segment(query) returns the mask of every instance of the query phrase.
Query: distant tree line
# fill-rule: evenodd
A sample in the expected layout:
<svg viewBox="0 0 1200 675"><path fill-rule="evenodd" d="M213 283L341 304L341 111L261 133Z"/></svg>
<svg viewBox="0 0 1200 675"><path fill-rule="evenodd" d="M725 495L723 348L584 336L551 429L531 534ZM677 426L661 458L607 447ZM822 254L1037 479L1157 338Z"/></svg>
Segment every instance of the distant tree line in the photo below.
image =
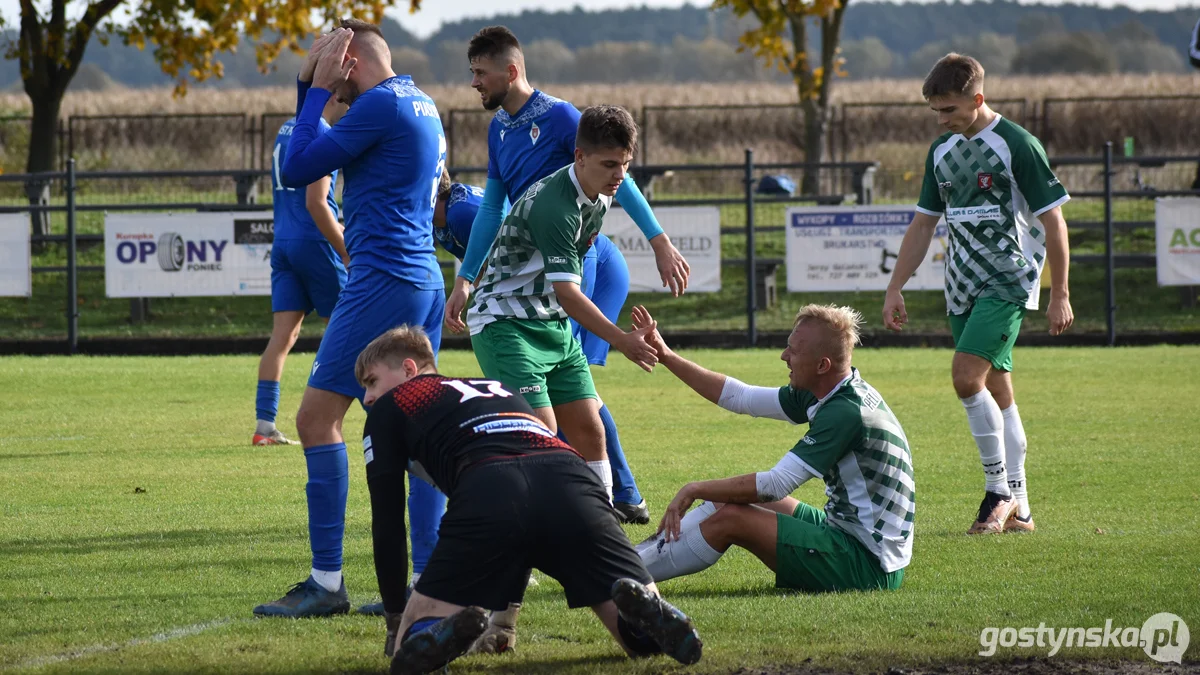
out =
<svg viewBox="0 0 1200 675"><path fill-rule="evenodd" d="M974 3L852 3L847 11L841 53L845 75L855 79L922 76L937 58L951 50L979 57L991 74L1112 73L1185 72L1186 41L1200 10L1136 12L1125 7L1023 5L1007 0ZM389 18L382 27L393 49L395 70L411 74L420 83L458 83L469 78L465 54L466 41L483 25L500 22L511 27L524 42L530 76L536 83L788 81L785 75L763 69L749 54L737 52L736 39L746 28L728 12L687 5L674 9L635 8L626 10L546 12L532 11L485 20L463 20L447 24L423 41ZM170 83L148 53L114 42L105 47L93 42L72 88L97 90L120 85L132 87L163 86ZM259 73L251 49L237 54L221 56L226 76L209 86L248 87L291 83L302 57L285 51L268 74ZM16 62L0 63L0 86L20 88Z"/></svg>

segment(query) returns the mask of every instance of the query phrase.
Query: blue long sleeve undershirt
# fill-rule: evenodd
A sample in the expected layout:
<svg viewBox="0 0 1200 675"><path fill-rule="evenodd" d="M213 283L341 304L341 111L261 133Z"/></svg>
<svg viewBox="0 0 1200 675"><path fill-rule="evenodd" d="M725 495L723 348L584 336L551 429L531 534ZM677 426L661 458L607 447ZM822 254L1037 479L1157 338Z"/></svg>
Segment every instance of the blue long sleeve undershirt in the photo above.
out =
<svg viewBox="0 0 1200 675"><path fill-rule="evenodd" d="M458 275L473 282L479 273L485 258L489 255L502 221L506 191L502 181L498 179L487 179L484 196L471 227L471 234ZM627 176L616 193L616 198L648 240L664 233L646 200L631 176Z"/></svg>
<svg viewBox="0 0 1200 675"><path fill-rule="evenodd" d="M296 121L288 147L287 157L281 169L281 181L285 187L304 187L345 166L354 158L327 134L320 134L319 126L323 110L332 93L322 88L309 88L308 83L298 82L298 95L301 88L305 89L303 102L297 114Z"/></svg>

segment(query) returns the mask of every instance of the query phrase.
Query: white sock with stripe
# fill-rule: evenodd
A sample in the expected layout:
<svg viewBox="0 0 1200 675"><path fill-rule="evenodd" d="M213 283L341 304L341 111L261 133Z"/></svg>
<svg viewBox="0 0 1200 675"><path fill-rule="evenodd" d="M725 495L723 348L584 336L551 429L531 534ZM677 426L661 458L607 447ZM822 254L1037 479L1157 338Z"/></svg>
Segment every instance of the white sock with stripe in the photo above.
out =
<svg viewBox="0 0 1200 675"><path fill-rule="evenodd" d="M610 505L612 503L613 487L613 481L611 465L607 459L599 461L590 461L586 462L587 466L594 472L595 472L603 485L608 496Z"/></svg>
<svg viewBox="0 0 1200 675"><path fill-rule="evenodd" d="M656 582L699 572L715 564L723 554L712 548L704 538L697 520L693 526L681 529L680 538L670 542L660 538L657 545L648 546L638 551L643 563Z"/></svg>
<svg viewBox="0 0 1200 675"><path fill-rule="evenodd" d="M961 400L966 410L969 427L977 445L986 480L986 491L1006 496L1011 495L1008 485L1005 463L1004 422L1000 409L989 391L985 388L974 396Z"/></svg>
<svg viewBox="0 0 1200 675"><path fill-rule="evenodd" d="M1012 494L1018 501L1019 506L1017 515L1021 518L1026 518L1030 516L1024 467L1027 447L1027 439L1016 403L1002 411L1004 427L1004 442L1007 477L1007 483Z"/></svg>

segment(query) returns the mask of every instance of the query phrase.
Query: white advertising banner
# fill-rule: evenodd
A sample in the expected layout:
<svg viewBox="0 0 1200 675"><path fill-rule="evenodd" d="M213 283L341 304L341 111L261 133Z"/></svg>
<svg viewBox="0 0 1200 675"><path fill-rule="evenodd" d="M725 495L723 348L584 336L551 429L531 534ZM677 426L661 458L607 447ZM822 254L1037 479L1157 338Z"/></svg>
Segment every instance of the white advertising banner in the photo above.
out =
<svg viewBox="0 0 1200 675"><path fill-rule="evenodd" d="M655 207L654 214L664 231L687 261L691 269L687 292L718 292L721 288L720 214L716 206ZM670 292L669 288L663 288L652 248L636 225L623 209L613 209L605 216L602 235L607 235L623 254L630 268L630 292Z"/></svg>
<svg viewBox="0 0 1200 675"><path fill-rule="evenodd" d="M787 287L789 292L886 290L905 232L915 213L912 206L882 206L795 207L787 210L786 245ZM905 286L906 290L944 290L945 263L948 244L948 234L944 221L940 221L925 260Z"/></svg>
<svg viewBox="0 0 1200 675"><path fill-rule="evenodd" d="M1200 198L1161 198L1156 200L1156 230L1157 276L1159 285L1166 286L1200 285Z"/></svg>
<svg viewBox="0 0 1200 675"><path fill-rule="evenodd" d="M31 281L31 256L30 235L31 223L27 214L0 214L0 296L17 296L30 297L32 288Z"/></svg>
<svg viewBox="0 0 1200 675"><path fill-rule="evenodd" d="M270 252L273 242L273 216L271 212L239 212L235 213L125 214L107 214L105 221L105 265L106 293L108 297L164 297L187 296L268 295L271 290Z"/></svg>

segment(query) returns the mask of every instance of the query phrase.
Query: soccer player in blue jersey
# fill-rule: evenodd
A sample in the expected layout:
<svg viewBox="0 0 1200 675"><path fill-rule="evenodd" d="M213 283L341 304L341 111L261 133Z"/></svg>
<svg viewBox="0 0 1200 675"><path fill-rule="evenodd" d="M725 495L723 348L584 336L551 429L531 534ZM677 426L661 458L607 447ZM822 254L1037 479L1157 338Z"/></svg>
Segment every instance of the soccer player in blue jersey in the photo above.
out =
<svg viewBox="0 0 1200 675"><path fill-rule="evenodd" d="M348 459L341 431L343 417L354 399L362 400L364 390L354 377L356 355L374 338L399 324L423 325L436 351L440 341L444 302L444 281L434 252L432 217L441 175L445 168L446 142L436 106L407 76L396 76L391 67L390 51L378 27L358 20L345 20L341 27L314 43L317 56L311 82L298 81L299 112L282 170L283 185L302 187L340 167L344 177L345 242L352 264L346 285L338 299L319 348L296 421L306 460L309 530L313 559L311 575L278 600L254 608L256 616L310 617L344 613L350 608L342 575L342 542L348 486ZM350 106L346 114L326 134L317 134L321 111L331 96Z"/></svg>
<svg viewBox="0 0 1200 675"><path fill-rule="evenodd" d="M448 172L443 172L433 219L435 239L446 251L462 261L475 217L482 202L484 193L482 189L475 186L451 182Z"/></svg>
<svg viewBox="0 0 1200 675"><path fill-rule="evenodd" d="M482 203L472 229L473 235L447 306L447 325L457 333L464 327L460 317L473 282L491 248L500 225L504 200L514 204L532 183L575 161L575 139L581 113L571 104L532 88L527 79L523 54L517 37L504 26L482 28L471 41L467 52L473 75L472 86L479 91L484 108L497 111L488 129L488 178ZM601 404L597 427L589 419L563 420L571 443L591 460L588 438L601 439L611 475L601 476L602 482L613 487L613 501L624 522L649 523L649 514L621 448L616 425L607 407ZM677 295L685 291L690 268L658 223L632 178L627 175L615 197L652 244L663 283ZM614 324L628 293L628 268L618 249L601 236L584 259L584 292ZM605 365L610 345L576 325L572 326L590 365Z"/></svg>
<svg viewBox="0 0 1200 675"><path fill-rule="evenodd" d="M275 426L280 394L280 380L286 359L297 338L304 317L315 309L319 317L328 319L345 281L349 258L345 248L343 229L338 220L339 208L334 197L335 171L302 189L283 186L281 178L281 168L295 124L293 117L283 124L277 134L272 156L274 239L271 251L273 328L269 342L260 359L256 401L257 424L252 440L253 446L290 445L299 443L285 437ZM315 62L305 61L304 71L309 79ZM331 128L324 118L319 123L319 134ZM326 112L336 112L337 102L331 102Z"/></svg>

